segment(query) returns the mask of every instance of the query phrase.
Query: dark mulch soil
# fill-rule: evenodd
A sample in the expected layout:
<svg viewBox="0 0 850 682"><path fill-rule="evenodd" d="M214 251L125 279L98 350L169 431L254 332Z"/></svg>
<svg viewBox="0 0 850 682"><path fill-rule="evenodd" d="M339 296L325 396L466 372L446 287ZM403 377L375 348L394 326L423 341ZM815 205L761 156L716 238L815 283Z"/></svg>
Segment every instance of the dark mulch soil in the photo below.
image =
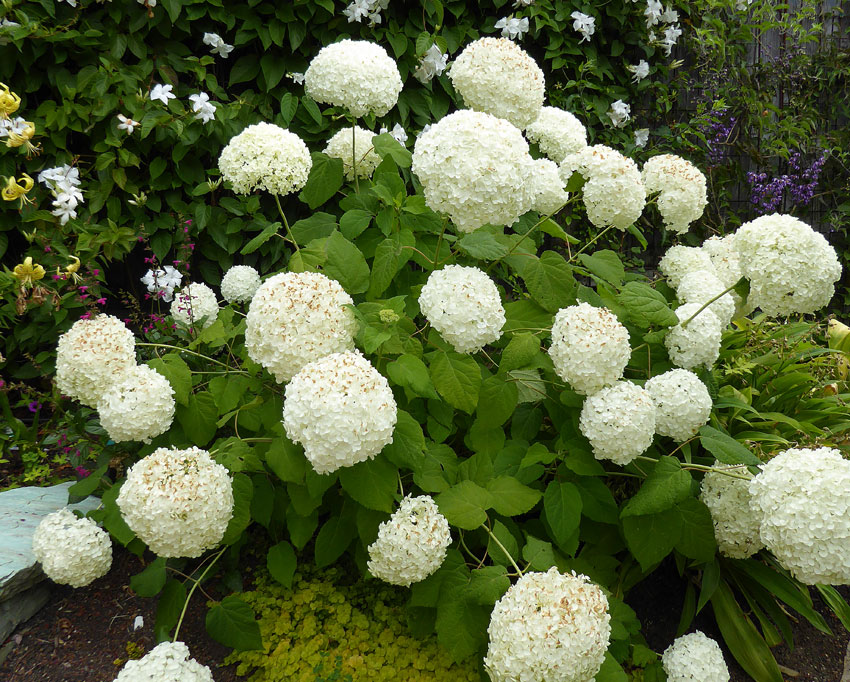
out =
<svg viewBox="0 0 850 682"><path fill-rule="evenodd" d="M784 673L785 679L794 682L840 682L850 634L827 606L821 601L817 592L812 590L815 609L824 616L835 636L823 634L801 618L793 626L794 650L790 651L784 643L772 650ZM668 560L629 593L625 601L636 611L642 625L642 631L650 648L662 653L675 638L687 584L679 576L672 561ZM743 671L725 647L708 605L694 620L687 632L700 630L720 643L731 675L731 682L751 682L752 678ZM850 597L850 589L838 588L846 600Z"/></svg>
<svg viewBox="0 0 850 682"><path fill-rule="evenodd" d="M136 646L141 653L149 651L155 644L153 632L157 599L138 597L129 590L129 579L144 567L141 560L133 554L116 547L112 569L107 575L82 589L55 586L51 600L40 612L18 629L0 649L10 648L7 657L0 665L0 679L4 682L112 682L128 657L127 645ZM205 631L206 598L197 590L189 604L178 638L187 644L194 659L211 668L216 682L235 682L235 666L218 667L230 650L210 638ZM218 591L215 581L204 582L204 588L213 598L220 598L229 592L224 588ZM144 620L144 627L134 631L134 621L140 614Z"/></svg>
<svg viewBox="0 0 850 682"><path fill-rule="evenodd" d="M112 682L126 659L128 644L147 652L155 645L153 634L156 599L136 597L128 587L130 577L143 568L141 559L123 550L116 550L113 568L108 575L85 588L55 587L51 602L0 647L0 658L7 652L6 658L0 665L0 679L4 682ZM836 634L833 638L820 633L803 620L794 627L795 649L790 651L783 645L774 650L778 661L789 671L785 678L792 682L840 682L844 657L850 635L824 605L815 596L815 604ZM630 592L627 601L637 613L649 646L660 653L674 640L685 588L672 563L667 562ZM186 643L195 659L211 668L216 682L236 682L235 666L218 667L229 650L207 636L204 624L207 609L205 596L195 592L180 632L180 639ZM723 642L707 608L695 620L689 631L697 629ZM738 667L728 651L724 651L732 682L750 682L751 678ZM213 582L204 584L205 590L216 599L229 591ZM144 626L135 632L132 625L137 615L144 617Z"/></svg>

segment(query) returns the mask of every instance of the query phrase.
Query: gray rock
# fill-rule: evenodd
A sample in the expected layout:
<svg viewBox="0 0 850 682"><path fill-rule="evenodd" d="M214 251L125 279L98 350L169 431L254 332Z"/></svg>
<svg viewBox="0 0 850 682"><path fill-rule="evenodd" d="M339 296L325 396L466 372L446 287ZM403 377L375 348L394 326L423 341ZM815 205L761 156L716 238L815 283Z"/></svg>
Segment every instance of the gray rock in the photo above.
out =
<svg viewBox="0 0 850 682"><path fill-rule="evenodd" d="M0 492L0 643L16 625L35 613L47 601L48 587L31 589L45 578L32 553L32 536L39 523L45 516L66 506L85 512L97 508L100 502L97 498L90 497L75 505L67 505L68 489L74 483L68 482L45 488L33 487L19 488Z"/></svg>
<svg viewBox="0 0 850 682"><path fill-rule="evenodd" d="M18 625L24 622L37 613L47 602L50 596L52 586L45 582L39 584L0 602L0 643L4 641L15 629Z"/></svg>

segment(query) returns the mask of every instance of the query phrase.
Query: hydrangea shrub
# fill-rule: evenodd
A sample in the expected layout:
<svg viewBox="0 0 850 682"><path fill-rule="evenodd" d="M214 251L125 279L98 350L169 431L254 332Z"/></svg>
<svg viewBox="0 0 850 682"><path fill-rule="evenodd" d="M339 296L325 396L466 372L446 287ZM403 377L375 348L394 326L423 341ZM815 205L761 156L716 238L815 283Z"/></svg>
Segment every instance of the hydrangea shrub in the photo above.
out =
<svg viewBox="0 0 850 682"><path fill-rule="evenodd" d="M169 561L207 555L205 574L224 556L236 567L249 533L266 531L268 572L289 586L300 563L325 567L344 560L365 576L407 586L409 625L419 634L433 633L457 662L477 657L492 679L622 680L626 669L643 668L647 675L661 675L662 660L644 645L627 591L671 555L681 568L702 576L701 604L710 603L732 651L760 681L781 675L765 641L742 612L731 586L757 580L799 613L816 622L812 607L796 581L814 583L810 555L829 553L830 564L823 576L834 583L850 582L850 564L842 552L825 549L837 537L815 527L798 532L771 509L786 476L728 433L737 394L719 395L713 373L722 352L722 336L756 323L742 316L747 306L759 306L763 319L824 304L839 274L832 251L802 222L789 216L770 216L778 237L755 245L752 222L734 233L730 248L673 245L654 278L628 270L617 252L597 246L603 230L642 234L664 226L635 225L657 191L659 210L674 233L699 220L705 189L699 171L680 159L639 164L611 146L581 144L575 129L549 149L577 148L558 162L555 184L565 206L550 202L552 170L520 129L543 111L533 58L516 46L503 48L511 65L524 64L507 114L500 110L500 86L475 69L489 69L491 55L461 62L470 109L444 111L408 145L390 133L367 134L349 144L352 170L346 183L345 159L315 152L331 134L329 120L365 121L390 102L403 109L386 49L354 48L382 65L376 81L363 68L315 50L325 112L313 102L304 108L316 124L302 139L278 126L263 111L219 142L220 182L198 193L252 216L254 236L243 234L239 220L226 241L246 257L270 243L265 256L251 260L261 283L219 302L217 276L175 290L171 306L172 334L150 334L135 343L120 321L96 314L68 338L79 338L84 352L66 357L57 376L83 376L85 387L123 395L139 359L169 382L174 401L173 423L164 433L137 433L150 442L127 448L127 475L107 476L106 466L74 490L93 492L102 480L103 508L92 514L122 544L141 552L146 546L160 557L134 579L134 589L160 598L160 637L183 621L178 616L204 575L181 582L165 572ZM707 475L752 480L750 494L768 552L734 565L718 557L724 545L716 508L699 494ZM246 601L234 594L210 607L208 631L221 642L240 650L263 648L263 633ZM787 243L797 233L817 275L811 281L798 275L765 295L778 268L796 255ZM363 177L356 170L359 145L369 145L375 167ZM707 296L691 283L693 273L722 283ZM841 499L828 498L810 517L820 524ZM151 91L162 106L177 106L165 85ZM719 317L713 310L734 292L741 302ZM594 22L574 17L584 41L594 36ZM597 227L596 238L575 238L578 223ZM232 293L258 283L243 270ZM269 133L271 144L245 138L245 130ZM99 361L122 360L108 378ZM196 99L200 118L208 118L207 100ZM752 255L773 266L755 271ZM220 58L227 43L211 40Z"/></svg>

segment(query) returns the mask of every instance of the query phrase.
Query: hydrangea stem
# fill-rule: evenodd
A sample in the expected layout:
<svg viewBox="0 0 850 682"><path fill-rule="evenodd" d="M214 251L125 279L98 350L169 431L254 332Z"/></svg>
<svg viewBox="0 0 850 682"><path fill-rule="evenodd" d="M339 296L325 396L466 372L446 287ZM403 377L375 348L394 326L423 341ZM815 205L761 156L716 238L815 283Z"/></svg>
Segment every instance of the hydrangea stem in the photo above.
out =
<svg viewBox="0 0 850 682"><path fill-rule="evenodd" d="M172 642L177 642L178 640L179 631L186 613L188 605L195 590L203 580L206 575L216 562L222 555L226 551L227 547L223 547L213 558L201 574L197 580L189 578L193 580L193 584L188 593L175 629Z"/></svg>
<svg viewBox="0 0 850 682"><path fill-rule="evenodd" d="M728 293L732 292L736 288L738 284L737 282L706 302L686 320L680 323L680 325L683 329L687 327L687 325L705 309Z"/></svg>
<svg viewBox="0 0 850 682"><path fill-rule="evenodd" d="M180 353L187 353L208 361L220 366L225 367L229 372L236 373L248 374L248 372L244 370L234 369L225 363L203 354L190 350L169 344L142 342L137 342L136 346L165 348L177 351Z"/></svg>
<svg viewBox="0 0 850 682"><path fill-rule="evenodd" d="M535 230L558 213L572 201L568 200L564 205L551 213L543 217L526 232L521 237L511 248L505 255L492 262L484 272L489 272L496 264L512 254L526 238L533 234Z"/></svg>
<svg viewBox="0 0 850 682"><path fill-rule="evenodd" d="M295 248L296 252L300 251L297 243L293 236L287 219L281 205L279 198L276 193L274 196L277 207L280 214L286 230L289 239Z"/></svg>
<svg viewBox="0 0 850 682"><path fill-rule="evenodd" d="M485 523L480 526L486 530L490 537L503 552L510 561L519 576L523 576L523 572L518 565L510 553Z"/></svg>
<svg viewBox="0 0 850 682"><path fill-rule="evenodd" d="M599 240L602 236L615 227L613 225L609 225L609 226L605 228L594 237L588 241L585 245L569 258L568 262L571 263L582 253L589 247Z"/></svg>
<svg viewBox="0 0 850 682"><path fill-rule="evenodd" d="M359 195L359 177L357 171L356 146L356 119L352 119L352 173L354 177L355 185L355 190Z"/></svg>
<svg viewBox="0 0 850 682"><path fill-rule="evenodd" d="M692 463L681 464L683 470L693 470L705 472L714 472L729 476L730 477L745 480L752 480L752 475L745 475L734 472L728 469L720 468L712 466L703 465ZM651 457L643 456L638 456L637 459L653 462L657 464L659 461ZM741 465L732 465L735 466L746 467L742 463Z"/></svg>

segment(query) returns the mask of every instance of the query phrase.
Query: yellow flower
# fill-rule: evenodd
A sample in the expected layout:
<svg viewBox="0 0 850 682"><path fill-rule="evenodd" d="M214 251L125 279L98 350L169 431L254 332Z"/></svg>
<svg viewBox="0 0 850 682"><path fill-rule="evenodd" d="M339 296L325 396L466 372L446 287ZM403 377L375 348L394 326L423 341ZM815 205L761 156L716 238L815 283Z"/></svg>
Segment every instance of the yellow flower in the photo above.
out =
<svg viewBox="0 0 850 682"><path fill-rule="evenodd" d="M30 176L25 173L21 175L20 180L17 180L13 177L9 177L0 194L5 201L11 201L20 200L21 209L25 203L33 202L25 196L34 187L34 181Z"/></svg>
<svg viewBox="0 0 850 682"><path fill-rule="evenodd" d="M11 91L7 85L0 83L0 116L7 117L19 108L21 101L20 97Z"/></svg>
<svg viewBox="0 0 850 682"><path fill-rule="evenodd" d="M32 286L33 282L42 279L45 275L45 270L41 265L37 264L33 265L32 257L27 257L24 262L18 265L14 269L14 276L20 280L22 287Z"/></svg>
<svg viewBox="0 0 850 682"><path fill-rule="evenodd" d="M22 146L32 138L35 132L35 128L34 123L25 120L23 129L17 130L10 130L6 144L10 148Z"/></svg>

